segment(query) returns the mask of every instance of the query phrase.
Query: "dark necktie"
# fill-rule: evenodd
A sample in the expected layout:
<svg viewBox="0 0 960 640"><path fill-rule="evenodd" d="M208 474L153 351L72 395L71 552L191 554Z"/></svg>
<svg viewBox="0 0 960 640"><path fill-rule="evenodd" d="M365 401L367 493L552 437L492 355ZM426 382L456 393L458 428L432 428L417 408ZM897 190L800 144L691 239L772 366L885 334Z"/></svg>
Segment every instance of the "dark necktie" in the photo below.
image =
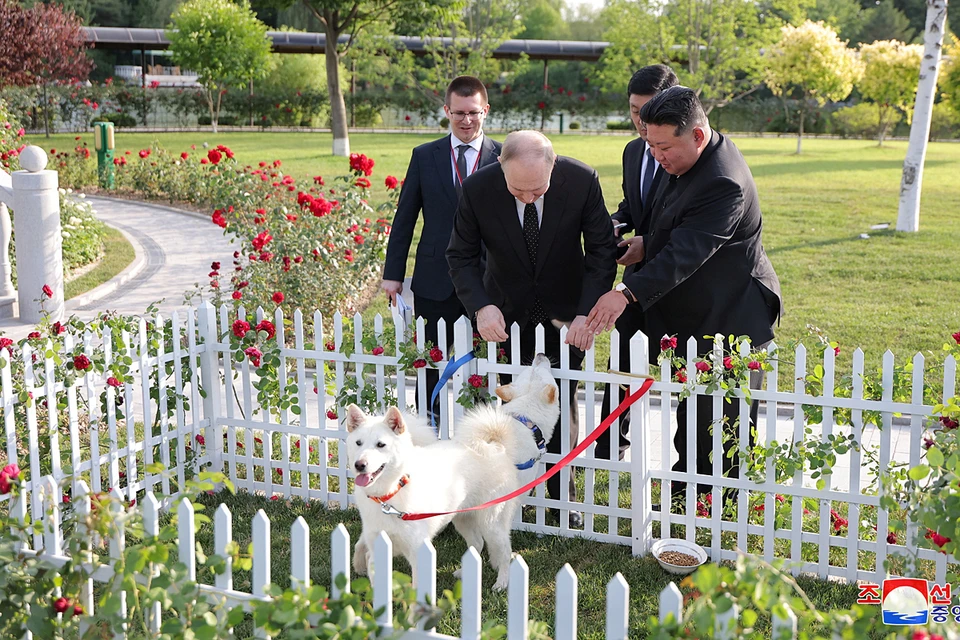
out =
<svg viewBox="0 0 960 640"><path fill-rule="evenodd" d="M462 186L462 181L468 177L466 159L465 155L466 151L470 146L466 144L462 144L457 147L458 153L456 162L458 175L457 174L456 187L457 192L459 196Z"/></svg>
<svg viewBox="0 0 960 640"><path fill-rule="evenodd" d="M535 204L531 203L525 205L523 220L523 235L527 248L529 257L535 273L537 263L539 239L539 227L537 210ZM542 324L546 323L548 319L540 301L538 296L535 297L530 317L530 321L535 324Z"/></svg>
<svg viewBox="0 0 960 640"><path fill-rule="evenodd" d="M647 199L655 172L656 166L653 156L649 147L648 147L645 153L647 163L641 179L641 202L644 206L647 205Z"/></svg>

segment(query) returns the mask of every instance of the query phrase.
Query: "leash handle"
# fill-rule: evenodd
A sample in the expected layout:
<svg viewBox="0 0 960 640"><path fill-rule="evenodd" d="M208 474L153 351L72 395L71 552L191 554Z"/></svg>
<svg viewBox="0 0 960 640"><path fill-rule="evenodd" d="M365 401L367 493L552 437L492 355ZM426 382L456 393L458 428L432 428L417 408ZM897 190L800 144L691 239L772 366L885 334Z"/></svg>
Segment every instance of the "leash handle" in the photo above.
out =
<svg viewBox="0 0 960 640"><path fill-rule="evenodd" d="M472 350L465 355L454 360L449 361L441 374L437 383L432 392L428 412L430 416L430 427L434 426L435 417L432 409L440 393L445 388L446 384L460 368L472 360L476 358L476 355Z"/></svg>
<svg viewBox="0 0 960 640"><path fill-rule="evenodd" d="M650 390L654 380L647 377L638 390L629 395L577 446L541 476L508 494L479 505L459 510L429 513L403 513L389 505L382 505L383 512L389 515L398 515L402 520L411 521L426 519L439 516L470 512L487 508L510 500L528 492L533 488L552 477L595 442L602 433L631 406Z"/></svg>

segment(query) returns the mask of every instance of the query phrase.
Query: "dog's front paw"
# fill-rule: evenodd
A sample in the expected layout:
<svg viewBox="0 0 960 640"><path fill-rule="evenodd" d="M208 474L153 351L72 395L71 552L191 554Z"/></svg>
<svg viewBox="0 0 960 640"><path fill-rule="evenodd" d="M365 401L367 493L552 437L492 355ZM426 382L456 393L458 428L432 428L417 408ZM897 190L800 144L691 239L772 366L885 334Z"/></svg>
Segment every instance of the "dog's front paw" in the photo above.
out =
<svg viewBox="0 0 960 640"><path fill-rule="evenodd" d="M507 589L509 581L509 574L499 576L492 589L499 592Z"/></svg>
<svg viewBox="0 0 960 640"><path fill-rule="evenodd" d="M453 576L456 580L460 580L462 577L462 568L454 571Z"/></svg>
<svg viewBox="0 0 960 640"><path fill-rule="evenodd" d="M367 549L362 539L357 542L355 546L352 562L354 573L358 575L366 575L368 567L367 556Z"/></svg>

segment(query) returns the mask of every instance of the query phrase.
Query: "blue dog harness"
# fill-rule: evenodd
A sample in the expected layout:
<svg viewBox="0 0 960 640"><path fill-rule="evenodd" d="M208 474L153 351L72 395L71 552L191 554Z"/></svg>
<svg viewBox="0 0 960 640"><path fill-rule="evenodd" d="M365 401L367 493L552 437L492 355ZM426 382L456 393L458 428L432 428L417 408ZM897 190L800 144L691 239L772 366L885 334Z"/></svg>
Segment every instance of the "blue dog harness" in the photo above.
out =
<svg viewBox="0 0 960 640"><path fill-rule="evenodd" d="M527 418L523 416L512 416L530 430L535 440L538 450L538 454L534 457L523 463L519 463L515 465L518 470L527 470L534 466L542 457L546 450L546 442L540 429L537 425Z"/></svg>

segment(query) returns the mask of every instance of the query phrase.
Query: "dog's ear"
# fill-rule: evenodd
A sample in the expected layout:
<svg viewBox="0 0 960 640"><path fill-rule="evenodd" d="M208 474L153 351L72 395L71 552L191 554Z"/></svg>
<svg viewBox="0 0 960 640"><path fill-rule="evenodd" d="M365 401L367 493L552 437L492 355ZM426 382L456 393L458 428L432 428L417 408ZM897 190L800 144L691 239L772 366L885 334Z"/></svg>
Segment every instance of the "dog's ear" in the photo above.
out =
<svg viewBox="0 0 960 640"><path fill-rule="evenodd" d="M348 432L351 432L365 422L367 417L363 411L356 404L350 404L347 408L346 417L344 423Z"/></svg>
<svg viewBox="0 0 960 640"><path fill-rule="evenodd" d="M406 426L402 414L397 407L393 406L388 409L383 422L397 434L401 434L406 430Z"/></svg>
<svg viewBox="0 0 960 640"><path fill-rule="evenodd" d="M512 384L498 386L495 390L495 394L504 402L508 402L514 398L515 396L514 390L512 388Z"/></svg>
<svg viewBox="0 0 960 640"><path fill-rule="evenodd" d="M546 403L551 405L555 403L557 398L557 387L551 385L547 385L543 388L542 395L543 399Z"/></svg>

